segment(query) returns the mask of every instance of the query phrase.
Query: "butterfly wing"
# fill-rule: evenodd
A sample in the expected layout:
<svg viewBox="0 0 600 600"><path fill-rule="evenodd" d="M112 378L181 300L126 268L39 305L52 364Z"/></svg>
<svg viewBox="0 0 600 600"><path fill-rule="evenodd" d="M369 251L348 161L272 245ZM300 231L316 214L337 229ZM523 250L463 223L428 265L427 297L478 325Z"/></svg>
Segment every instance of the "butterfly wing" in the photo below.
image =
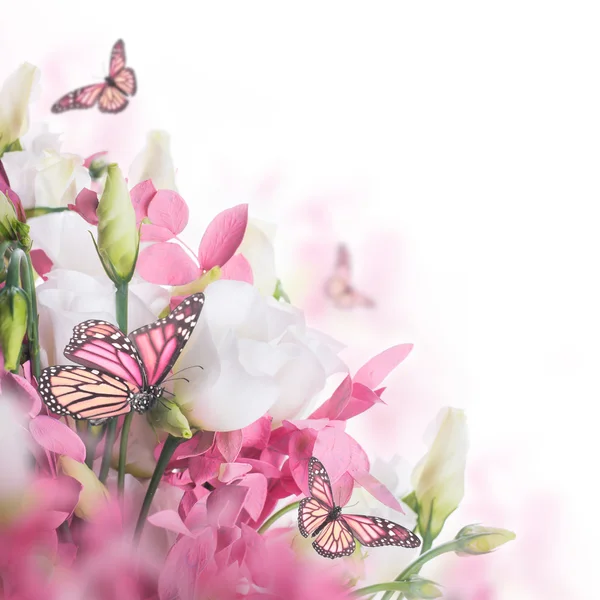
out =
<svg viewBox="0 0 600 600"><path fill-rule="evenodd" d="M406 528L396 523L382 518L362 515L347 515L345 514L340 517L363 546L371 547L384 546L401 546L407 548L414 548L420 546L421 541L416 535Z"/></svg>
<svg viewBox="0 0 600 600"><path fill-rule="evenodd" d="M164 318L134 331L129 335L136 347L142 362L147 378L148 385L157 385L164 379L172 368L195 327L204 304L204 294L200 293L188 297Z"/></svg>
<svg viewBox="0 0 600 600"><path fill-rule="evenodd" d="M315 457L309 458L308 477L309 494L331 510L335 507L330 479L322 463Z"/></svg>
<svg viewBox="0 0 600 600"><path fill-rule="evenodd" d="M329 508L315 498L304 498L300 503L298 514L298 524L300 532L304 537L307 537L319 528L324 523L330 512Z"/></svg>
<svg viewBox="0 0 600 600"><path fill-rule="evenodd" d="M99 424L107 419L128 413L131 409L131 397L140 390L132 384L117 376L106 374L98 370L68 365L48 367L42 371L38 384L38 390L43 400L51 411L60 416L68 416L78 419L88 419L93 424Z"/></svg>
<svg viewBox="0 0 600 600"><path fill-rule="evenodd" d="M104 83L100 83L86 86L76 89L61 97L51 108L52 113L60 113L68 110L77 109L89 109L95 105L103 91L108 86Z"/></svg>
<svg viewBox="0 0 600 600"><path fill-rule="evenodd" d="M340 519L336 519L325 526L312 545L315 550L322 556L332 559L351 555L354 551L356 546L354 538L348 526Z"/></svg>
<svg viewBox="0 0 600 600"><path fill-rule="evenodd" d="M74 328L73 335L65 349L64 354L67 359L92 369L98 369L127 381L131 382L139 388L145 387L146 383L141 361L137 353L135 345L114 325L105 321L95 320L87 320Z"/></svg>
<svg viewBox="0 0 600 600"><path fill-rule="evenodd" d="M119 39L113 46L111 53L109 71L109 76L114 79L121 70L125 68L126 62L126 58L123 39Z"/></svg>
<svg viewBox="0 0 600 600"><path fill-rule="evenodd" d="M129 102L126 97L117 87L110 85L106 85L98 101L98 107L101 112L110 113L119 113L125 109Z"/></svg>
<svg viewBox="0 0 600 600"><path fill-rule="evenodd" d="M137 86L135 74L134 70L130 68L123 68L118 74L113 77L113 81L120 91L129 96L134 96L137 90Z"/></svg>

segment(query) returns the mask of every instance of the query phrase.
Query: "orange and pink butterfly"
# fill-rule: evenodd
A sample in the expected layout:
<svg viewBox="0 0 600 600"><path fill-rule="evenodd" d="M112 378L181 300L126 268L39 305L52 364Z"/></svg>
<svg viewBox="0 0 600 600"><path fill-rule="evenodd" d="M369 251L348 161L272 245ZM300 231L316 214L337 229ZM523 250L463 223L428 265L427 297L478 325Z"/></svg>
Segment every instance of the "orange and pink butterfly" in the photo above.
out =
<svg viewBox="0 0 600 600"><path fill-rule="evenodd" d="M109 73L104 82L85 86L74 90L63 96L51 107L51 112L58 113L75 109L90 109L97 103L100 111L107 113L118 113L124 110L129 102L128 97L135 95L137 88L136 76L134 70L126 65L126 59L124 42L120 39L114 45L111 51Z"/></svg>
<svg viewBox="0 0 600 600"><path fill-rule="evenodd" d="M106 321L88 320L75 327L73 335L64 352L66 358L82 366L66 365L48 367L42 371L39 381L39 393L50 411L61 416L68 416L78 420L85 419L96 426L113 417L126 414L133 410L143 413L151 409L165 392L162 385L188 340L197 323L204 304L204 294L198 293L186 298L164 318L136 330L126 336L114 325Z"/></svg>
<svg viewBox="0 0 600 600"><path fill-rule="evenodd" d="M308 481L310 497L303 499L300 503L298 514L298 524L300 532L304 537L312 536L316 538L312 546L322 556L333 559L351 555L355 549L357 539L362 546L370 547L387 546L399 546L407 548L420 547L421 541L413 532L398 524L381 517L341 513L342 507L335 505L330 479L324 466L316 457L310 457L308 469Z"/></svg>

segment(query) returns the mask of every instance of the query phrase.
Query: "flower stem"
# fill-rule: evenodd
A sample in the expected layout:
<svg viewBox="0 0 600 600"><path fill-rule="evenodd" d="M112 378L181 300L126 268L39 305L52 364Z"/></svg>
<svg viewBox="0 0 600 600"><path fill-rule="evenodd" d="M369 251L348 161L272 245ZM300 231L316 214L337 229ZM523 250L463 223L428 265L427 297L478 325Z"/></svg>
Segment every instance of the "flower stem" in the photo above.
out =
<svg viewBox="0 0 600 600"><path fill-rule="evenodd" d="M397 591L400 592L405 592L410 590L410 582L398 582L394 581L380 584L375 584L361 588L352 592L354 596L360 597L387 591L391 594Z"/></svg>
<svg viewBox="0 0 600 600"><path fill-rule="evenodd" d="M128 437L134 412L130 411L125 418L121 432L120 446L118 468L118 490L121 495L124 489L124 484ZM127 335L128 323L128 283L123 281L116 284L116 314L118 326L125 335Z"/></svg>
<svg viewBox="0 0 600 600"><path fill-rule="evenodd" d="M139 541L154 497L165 470L175 450L182 442L186 441L185 438L180 438L169 435L166 439L155 469L147 489L140 512L137 523L134 536L134 541Z"/></svg>
<svg viewBox="0 0 600 600"><path fill-rule="evenodd" d="M105 483L109 472L112 455L112 450L116 436L117 420L116 418L112 418L108 422L105 429L106 430L104 454L103 454L99 478L102 483Z"/></svg>
<svg viewBox="0 0 600 600"><path fill-rule="evenodd" d="M30 255L26 254L27 263L22 270L22 280L24 288L29 298L30 306L30 316L28 333L29 353L32 373L37 382L41 373L41 368L39 346L39 319L37 309L37 302L35 286L33 275L33 267Z"/></svg>
<svg viewBox="0 0 600 600"><path fill-rule="evenodd" d="M265 532L272 524L282 516L287 513L298 508L300 502L298 501L285 506L275 513L268 519L264 522L262 526L258 529L258 533L261 534Z"/></svg>

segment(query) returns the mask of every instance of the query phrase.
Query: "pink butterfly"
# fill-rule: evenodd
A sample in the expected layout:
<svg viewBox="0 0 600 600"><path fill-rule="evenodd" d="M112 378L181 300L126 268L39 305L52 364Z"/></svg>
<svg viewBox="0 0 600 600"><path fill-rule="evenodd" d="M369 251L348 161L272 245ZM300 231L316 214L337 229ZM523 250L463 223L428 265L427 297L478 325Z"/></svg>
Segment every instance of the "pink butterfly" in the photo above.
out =
<svg viewBox="0 0 600 600"><path fill-rule="evenodd" d="M51 112L58 113L74 109L87 109L93 107L97 101L100 112L117 113L125 109L129 102L126 96L134 96L137 90L136 78L133 69L125 66L126 60L123 40L118 40L114 45L111 52L109 74L105 79L105 83L93 84L79 88L63 96L52 106Z"/></svg>
<svg viewBox="0 0 600 600"><path fill-rule="evenodd" d="M321 555L331 559L351 555L355 549L355 538L364 546L370 547L385 546L400 546L408 548L418 547L421 543L420 539L413 533L401 525L382 518L362 515L342 515L340 506L335 505L329 477L322 463L314 457L309 459L308 481L311 497L303 499L300 503L298 515L299 530L304 537L311 535L317 539L313 542L314 549Z"/></svg>
<svg viewBox="0 0 600 600"><path fill-rule="evenodd" d="M114 325L105 321L89 320L75 327L73 335L64 352L66 358L83 366L52 366L43 370L40 377L38 389L42 398L51 411L61 416L70 416L76 419L87 419L93 424L99 424L110 418L128 413L133 409L140 413L150 410L161 397L164 390L160 385L172 368L195 327L204 304L204 294L198 293L187 298L167 316L137 330L126 336Z"/></svg>
<svg viewBox="0 0 600 600"><path fill-rule="evenodd" d="M342 309L351 309L359 306L368 307L373 307L375 304L373 300L357 291L350 282L351 276L351 271L349 251L343 243L338 246L335 268L333 275L329 278L325 284L325 292L333 301L336 307Z"/></svg>

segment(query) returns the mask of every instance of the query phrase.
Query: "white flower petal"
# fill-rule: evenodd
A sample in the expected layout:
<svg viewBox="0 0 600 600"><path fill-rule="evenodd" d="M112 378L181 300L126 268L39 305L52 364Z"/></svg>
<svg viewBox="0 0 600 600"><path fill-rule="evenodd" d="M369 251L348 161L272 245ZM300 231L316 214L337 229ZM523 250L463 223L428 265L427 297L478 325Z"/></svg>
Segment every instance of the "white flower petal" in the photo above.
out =
<svg viewBox="0 0 600 600"><path fill-rule="evenodd" d="M237 252L243 255L249 263L252 269L253 275L254 285L264 296L272 296L275 290L277 280L275 266L274 248L267 234L251 220L247 223L247 228L241 244Z"/></svg>
<svg viewBox="0 0 600 600"><path fill-rule="evenodd" d="M160 131L152 131L148 134L146 146L142 151L134 160L129 171L129 188L145 180L151 179L156 189L168 189L177 191L175 180L175 171L172 158L170 152L170 137L166 132Z"/></svg>

